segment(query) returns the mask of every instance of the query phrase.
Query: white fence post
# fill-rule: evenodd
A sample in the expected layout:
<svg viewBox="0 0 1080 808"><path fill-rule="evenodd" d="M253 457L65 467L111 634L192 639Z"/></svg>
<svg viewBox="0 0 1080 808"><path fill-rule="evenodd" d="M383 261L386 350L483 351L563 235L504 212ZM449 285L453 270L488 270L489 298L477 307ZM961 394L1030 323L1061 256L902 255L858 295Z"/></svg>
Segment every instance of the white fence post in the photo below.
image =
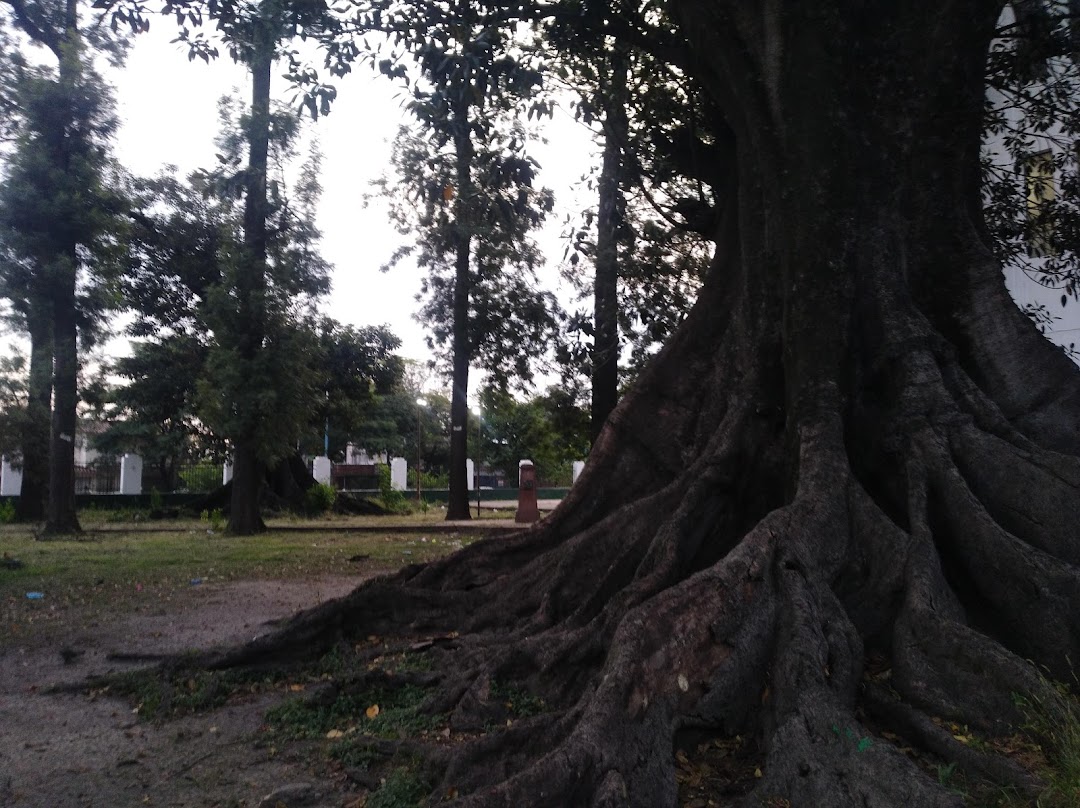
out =
<svg viewBox="0 0 1080 808"><path fill-rule="evenodd" d="M332 479L332 464L329 458L325 456L318 456L313 459L313 465L312 476L317 482L325 484L330 484Z"/></svg>
<svg viewBox="0 0 1080 808"><path fill-rule="evenodd" d="M391 483L392 490L401 491L406 490L407 484L407 461L402 457L395 457L390 460Z"/></svg>
<svg viewBox="0 0 1080 808"><path fill-rule="evenodd" d="M19 496L21 491L22 479L23 476L21 468L17 469L13 467L8 457L4 456L0 462L0 496Z"/></svg>
<svg viewBox="0 0 1080 808"><path fill-rule="evenodd" d="M572 466L572 484L576 483L584 469L585 463L584 461L573 461Z"/></svg>
<svg viewBox="0 0 1080 808"><path fill-rule="evenodd" d="M142 493L143 462L140 456L133 454L124 454L121 459L120 466L120 493L127 495L137 495Z"/></svg>

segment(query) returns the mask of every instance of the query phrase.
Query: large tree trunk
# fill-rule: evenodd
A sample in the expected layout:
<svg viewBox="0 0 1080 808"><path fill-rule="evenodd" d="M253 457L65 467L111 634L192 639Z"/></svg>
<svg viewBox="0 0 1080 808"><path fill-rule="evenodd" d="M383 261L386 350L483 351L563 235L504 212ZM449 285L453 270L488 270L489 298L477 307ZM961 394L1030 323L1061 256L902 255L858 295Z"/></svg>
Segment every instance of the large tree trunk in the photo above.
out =
<svg viewBox="0 0 1080 808"><path fill-rule="evenodd" d="M28 301L26 318L30 341L30 364L28 378L27 417L20 440L22 459L22 486L16 506L16 517L23 522L44 519L47 497L49 473L49 444L52 391L53 348L51 316L47 303L43 300Z"/></svg>
<svg viewBox="0 0 1080 808"><path fill-rule="evenodd" d="M53 270L63 277L53 300L53 365L51 430L48 459L49 475L48 494L44 532L48 535L61 535L75 533L81 530L76 514L74 460L77 420L78 339L75 297L76 257L73 251L62 267Z"/></svg>
<svg viewBox="0 0 1080 808"><path fill-rule="evenodd" d="M266 309L267 211L267 182L269 143L271 74L276 37L273 28L273 16L268 12L254 22L255 38L250 67L252 86L251 118L248 127L248 162L245 183L243 266L237 284L240 332L237 342L238 353L248 368L253 367L257 356L264 350ZM265 471L257 443L258 424L253 423L234 438L235 452L228 531L238 535L250 535L267 529L261 517L259 499Z"/></svg>
<svg viewBox="0 0 1080 808"><path fill-rule="evenodd" d="M731 804L807 806L959 806L961 800L900 751L906 745L1023 790L1033 784L1017 766L960 742L930 719L942 717L986 734L1007 732L1020 721L1013 693L1053 699L1036 665L1063 679L1080 655L1080 372L1012 305L979 220L978 157L983 61L998 9L978 2L766 2L685 0L678 12L700 72L732 128L739 166L722 220L715 264L688 319L607 421L583 477L553 516L514 538L480 542L445 560L412 568L298 616L278 632L217 659L215 665L254 664L319 652L340 639L444 637L426 650L433 667L427 706L464 730L490 725L476 740L424 747L439 778L435 791L460 806L554 805L673 806L678 803L672 745L682 733L755 739L761 777L750 778ZM500 705L493 681L542 696L546 713L490 730Z"/></svg>

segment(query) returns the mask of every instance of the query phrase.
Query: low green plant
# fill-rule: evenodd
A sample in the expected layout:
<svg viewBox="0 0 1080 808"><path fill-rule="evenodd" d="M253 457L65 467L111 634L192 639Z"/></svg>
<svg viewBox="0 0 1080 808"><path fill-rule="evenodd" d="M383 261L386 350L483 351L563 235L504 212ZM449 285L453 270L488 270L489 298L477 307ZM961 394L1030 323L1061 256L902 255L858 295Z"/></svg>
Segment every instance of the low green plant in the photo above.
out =
<svg viewBox="0 0 1080 808"><path fill-rule="evenodd" d="M337 490L332 486L325 483L315 483L304 492L303 502L304 512L311 516L325 514L332 509L337 497Z"/></svg>
<svg viewBox="0 0 1080 808"><path fill-rule="evenodd" d="M393 488L390 467L382 463L377 469L379 493L383 504L390 512L399 513L408 511L408 504L404 493Z"/></svg>
<svg viewBox="0 0 1080 808"><path fill-rule="evenodd" d="M378 790L369 797L366 803L366 808L414 808L421 805L432 789L420 774L410 768L398 768L389 774Z"/></svg>
<svg viewBox="0 0 1080 808"><path fill-rule="evenodd" d="M9 500L6 500L0 503L0 524L9 524L15 521L16 514L16 509L13 501Z"/></svg>
<svg viewBox="0 0 1080 808"><path fill-rule="evenodd" d="M541 714L547 711L547 707L543 699L529 692L496 680L492 680L490 691L493 699L504 703L508 710L518 718L525 718Z"/></svg>
<svg viewBox="0 0 1080 808"><path fill-rule="evenodd" d="M1014 696L1014 701L1026 720L1021 729L1039 743L1047 760L1048 766L1043 776L1048 786L1038 799L1039 808L1074 808L1080 804L1080 700L1066 685L1045 681L1048 686L1043 695Z"/></svg>
<svg viewBox="0 0 1080 808"><path fill-rule="evenodd" d="M165 673L152 668L109 677L105 690L111 694L125 696L135 703L135 710L141 721L155 721L214 709L226 703L229 697L240 689L250 687L257 678L245 672L229 671L221 672L178 668ZM260 679L270 684L276 677L266 674Z"/></svg>
<svg viewBox="0 0 1080 808"><path fill-rule="evenodd" d="M210 528L216 532L222 531L225 527L227 523L224 516L222 509L217 508L210 510L204 509L200 515L200 521L209 524Z"/></svg>
<svg viewBox="0 0 1080 808"><path fill-rule="evenodd" d="M332 730L343 730L354 727L366 735L387 738L409 737L435 729L445 722L445 716L423 713L420 709L425 697L425 691L419 687L408 685L396 688L373 688L359 692L341 694L330 705L315 705L300 699L289 701L268 711L265 718L270 726L288 737L303 738L323 737Z"/></svg>
<svg viewBox="0 0 1080 808"><path fill-rule="evenodd" d="M149 494L149 506L152 513L160 513L164 507L163 495L157 487L152 487Z"/></svg>

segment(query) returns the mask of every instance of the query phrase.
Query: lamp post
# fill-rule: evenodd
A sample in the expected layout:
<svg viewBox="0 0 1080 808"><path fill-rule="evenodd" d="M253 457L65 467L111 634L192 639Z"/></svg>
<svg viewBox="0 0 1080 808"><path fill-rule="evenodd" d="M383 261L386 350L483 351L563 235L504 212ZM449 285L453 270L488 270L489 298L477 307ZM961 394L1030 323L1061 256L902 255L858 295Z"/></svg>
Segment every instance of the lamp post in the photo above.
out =
<svg viewBox="0 0 1080 808"><path fill-rule="evenodd" d="M416 398L417 410L417 456L416 479L417 502L421 503L421 411L428 403L422 398Z"/></svg>
<svg viewBox="0 0 1080 808"><path fill-rule="evenodd" d="M478 428L477 432L476 461L476 479L477 501L477 518L479 518L481 513L481 496L480 473L480 455L481 457L480 447L482 436L482 412L480 406L478 405L472 408L473 413L476 415Z"/></svg>

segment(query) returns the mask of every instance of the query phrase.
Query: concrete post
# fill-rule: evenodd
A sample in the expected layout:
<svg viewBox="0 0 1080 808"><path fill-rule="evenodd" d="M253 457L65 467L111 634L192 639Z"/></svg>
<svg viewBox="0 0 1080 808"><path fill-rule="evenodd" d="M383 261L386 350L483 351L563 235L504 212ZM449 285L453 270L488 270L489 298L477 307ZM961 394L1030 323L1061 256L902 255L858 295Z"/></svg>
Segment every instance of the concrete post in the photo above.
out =
<svg viewBox="0 0 1080 808"><path fill-rule="evenodd" d="M17 469L13 467L9 458L4 456L0 462L0 496L19 496L21 491L22 479L22 472L21 468Z"/></svg>
<svg viewBox="0 0 1080 808"><path fill-rule="evenodd" d="M332 464L329 458L325 456L314 457L312 475L317 482L325 484L331 484L332 478Z"/></svg>
<svg viewBox="0 0 1080 808"><path fill-rule="evenodd" d="M143 460L140 456L131 453L122 455L120 466L120 493L127 495L137 495L142 493Z"/></svg>
<svg viewBox="0 0 1080 808"><path fill-rule="evenodd" d="M572 484L576 484L577 481L584 469L585 465L585 461L573 461L572 466Z"/></svg>
<svg viewBox="0 0 1080 808"><path fill-rule="evenodd" d="M231 481L233 474L233 467L231 461L227 461L223 466L222 483L223 485L227 484Z"/></svg>
<svg viewBox="0 0 1080 808"><path fill-rule="evenodd" d="M407 461L402 457L395 457L390 461L391 479L391 489L398 491L402 491L406 490L407 484Z"/></svg>
<svg viewBox="0 0 1080 808"><path fill-rule="evenodd" d="M471 491L476 489L475 468L474 461L471 459L466 459L467 490Z"/></svg>

